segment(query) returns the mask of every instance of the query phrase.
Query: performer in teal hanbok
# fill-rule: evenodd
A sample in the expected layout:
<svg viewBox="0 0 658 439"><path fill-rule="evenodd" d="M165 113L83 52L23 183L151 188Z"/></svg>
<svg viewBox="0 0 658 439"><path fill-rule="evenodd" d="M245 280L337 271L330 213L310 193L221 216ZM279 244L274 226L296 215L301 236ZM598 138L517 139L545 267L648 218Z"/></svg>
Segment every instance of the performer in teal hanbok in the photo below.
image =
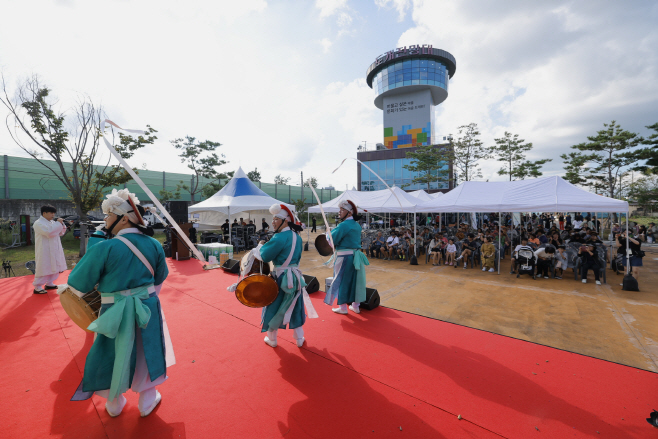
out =
<svg viewBox="0 0 658 439"><path fill-rule="evenodd" d="M101 295L102 304L99 318L89 325L88 329L96 333L95 341L87 356L83 379L72 400L89 399L94 393L107 399L105 407L110 416L114 417L120 414L126 403L123 393L130 388L139 394L138 408L142 417L149 415L161 400L161 395L155 388L167 379L166 368L175 362L168 331L158 296L161 286L168 274L164 253L161 244L150 236L152 230L146 227L140 211L139 200L126 189L113 191L102 204L107 233L116 235L113 239L99 240L89 246L87 252L69 275L68 286L77 294L87 293L96 286Z"/></svg>
<svg viewBox="0 0 658 439"><path fill-rule="evenodd" d="M272 227L275 233L269 241L252 250L254 256L264 262L273 262L275 267L273 274L279 287L279 292L274 302L263 309L262 316L262 327L261 332L267 332L264 342L272 347L277 347L277 331L288 327L293 330L293 337L300 348L305 342L303 327L307 313L309 318L317 318L317 314L314 309L305 288L306 284L299 268L303 244L302 240L298 233L302 230L300 223L286 205L276 204L270 207L270 212L273 216Z"/></svg>
<svg viewBox="0 0 658 439"><path fill-rule="evenodd" d="M369 264L366 256L361 250L361 227L357 222L360 218L357 207L351 200L346 200L340 203L339 217L342 222L331 231L331 240L327 240L333 244L336 259L334 263L334 274L331 286L326 293L325 304L332 305L337 299L338 307L331 309L339 314L348 314L348 308L355 313L360 313L360 303L366 300L366 281L365 266Z"/></svg>

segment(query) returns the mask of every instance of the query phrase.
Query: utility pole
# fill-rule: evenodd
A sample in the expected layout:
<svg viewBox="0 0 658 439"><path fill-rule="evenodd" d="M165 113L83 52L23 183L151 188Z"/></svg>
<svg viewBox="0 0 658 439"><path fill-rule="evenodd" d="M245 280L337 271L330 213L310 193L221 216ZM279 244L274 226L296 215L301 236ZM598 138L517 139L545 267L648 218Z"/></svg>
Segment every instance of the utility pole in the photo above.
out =
<svg viewBox="0 0 658 439"><path fill-rule="evenodd" d="M301 197L305 204L304 191L304 186L303 171L301 171Z"/></svg>

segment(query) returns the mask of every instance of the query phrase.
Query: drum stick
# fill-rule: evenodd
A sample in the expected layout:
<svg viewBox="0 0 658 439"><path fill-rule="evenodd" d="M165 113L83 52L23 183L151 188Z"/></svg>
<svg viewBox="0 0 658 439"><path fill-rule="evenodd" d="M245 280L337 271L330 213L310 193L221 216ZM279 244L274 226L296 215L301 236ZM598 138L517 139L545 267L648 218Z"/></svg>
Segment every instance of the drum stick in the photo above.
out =
<svg viewBox="0 0 658 439"><path fill-rule="evenodd" d="M151 200L156 205L160 211L167 219L173 228L178 232L179 236L198 259L203 262L207 262L201 252L193 244L167 211L157 198L122 157L118 153L111 143L106 138L104 133L105 129L105 124L108 123L121 130L129 133L140 134L145 134L145 131L123 129L110 120L107 119L102 122L101 129L101 134L103 137L104 142L112 154L119 162Z"/></svg>
<svg viewBox="0 0 658 439"><path fill-rule="evenodd" d="M307 180L307 181L311 190L315 197L319 205L323 219L324 220L329 241L331 243L332 249L333 247L335 252L335 250L332 238L330 231L330 227L324 211L322 205L322 203L311 183L311 179Z"/></svg>

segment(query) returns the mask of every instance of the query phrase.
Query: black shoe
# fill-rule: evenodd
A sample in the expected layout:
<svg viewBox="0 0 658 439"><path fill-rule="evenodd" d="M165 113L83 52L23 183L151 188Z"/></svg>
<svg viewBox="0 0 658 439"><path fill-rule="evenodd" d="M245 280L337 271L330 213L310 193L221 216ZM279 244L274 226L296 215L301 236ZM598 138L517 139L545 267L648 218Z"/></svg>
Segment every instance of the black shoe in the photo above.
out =
<svg viewBox="0 0 658 439"><path fill-rule="evenodd" d="M650 418L646 418L647 422L653 426L656 427L658 427L658 411L654 410L650 415Z"/></svg>
<svg viewBox="0 0 658 439"><path fill-rule="evenodd" d="M39 290L35 289L33 292L33 294L45 294L48 292L44 290Z"/></svg>
<svg viewBox="0 0 658 439"><path fill-rule="evenodd" d="M45 289L47 290L51 290L56 289L59 287L56 285L45 285Z"/></svg>
<svg viewBox="0 0 658 439"><path fill-rule="evenodd" d="M510 274L516 274L516 273L513 269L512 271L511 269Z"/></svg>

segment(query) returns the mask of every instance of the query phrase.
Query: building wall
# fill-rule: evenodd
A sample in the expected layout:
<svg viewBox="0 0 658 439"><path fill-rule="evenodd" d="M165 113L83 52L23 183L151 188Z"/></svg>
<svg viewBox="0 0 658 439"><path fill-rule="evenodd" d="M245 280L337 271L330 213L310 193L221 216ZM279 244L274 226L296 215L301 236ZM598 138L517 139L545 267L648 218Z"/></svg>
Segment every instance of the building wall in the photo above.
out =
<svg viewBox="0 0 658 439"><path fill-rule="evenodd" d="M391 149L430 145L434 138L433 122L434 118L434 108L430 89L389 96L384 96L383 100L384 104L384 144L386 148Z"/></svg>
<svg viewBox="0 0 658 439"><path fill-rule="evenodd" d="M390 186L394 185L409 191L421 189L428 190L427 185L410 184L415 176L415 174L403 168L404 164L410 164L411 160L406 158L407 153L416 151L418 147L410 147L399 149L389 149L374 151L361 152L357 154L359 160L369 167L385 181ZM357 189L363 191L371 191L384 189L387 187L369 170L360 164L357 168ZM430 184L430 192L445 191L452 189L451 181L439 180L437 170L437 181ZM452 175L452 163L446 163L443 169L447 168L449 171L449 175ZM439 145L436 147L446 147L449 145Z"/></svg>

